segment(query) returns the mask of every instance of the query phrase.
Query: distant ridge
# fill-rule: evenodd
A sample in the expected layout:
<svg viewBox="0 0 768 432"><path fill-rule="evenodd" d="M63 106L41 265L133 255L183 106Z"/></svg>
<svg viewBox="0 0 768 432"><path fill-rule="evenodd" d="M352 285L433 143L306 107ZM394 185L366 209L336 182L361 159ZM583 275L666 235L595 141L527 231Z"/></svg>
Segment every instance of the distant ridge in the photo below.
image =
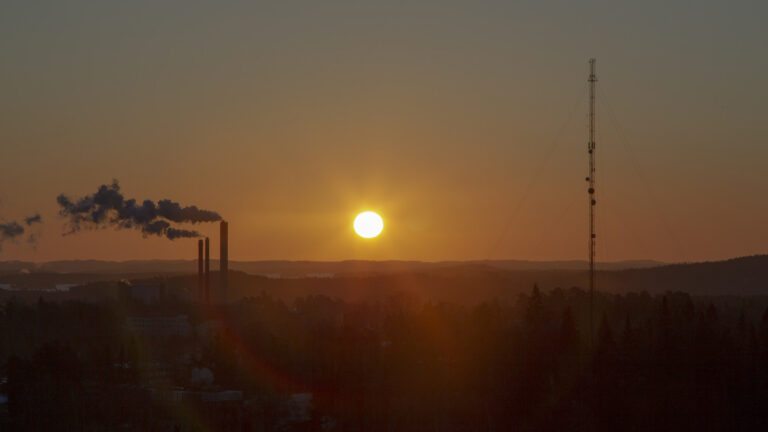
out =
<svg viewBox="0 0 768 432"><path fill-rule="evenodd" d="M492 260L446 261L433 262L397 260L379 261L351 260L339 261L308 261L266 260L264 261L230 261L230 269L251 274L285 278L357 275L380 275L419 271L429 271L457 267L472 267L506 271L545 270L587 270L588 262L578 260L560 261ZM35 273L87 273L110 274L165 274L169 275L196 272L197 266L195 260L140 260L118 261L88 260L65 260L40 263L17 261L0 261L0 274L17 273L23 271ZM626 261L599 263L597 269L606 270L659 267L665 263L649 260L632 260ZM218 260L212 260L212 269L218 269Z"/></svg>
<svg viewBox="0 0 768 432"><path fill-rule="evenodd" d="M233 295L252 296L265 292L288 301L297 297L318 294L346 299L367 301L386 298L398 292L405 292L426 299L453 301L481 301L496 298L512 301L521 293L529 292L534 283L544 290L588 286L588 275L584 262L574 261L553 262L501 261L480 261L427 263L411 261L346 261L338 262L280 261L242 262L232 266L230 285ZM597 290L616 293L635 293L646 292L653 295L679 291L699 296L768 296L768 255L755 255L719 261L659 265L655 262L635 261L612 263L597 273ZM30 290L52 289L56 284L91 285L95 283L127 279L135 281L163 279L167 285L192 290L197 288L194 261L129 261L125 262L75 261L52 262L30 268L30 263L4 261L0 265L6 272L0 272L0 284ZM0 287L0 297L18 296L20 292ZM36 300L40 292L30 291L29 299ZM58 297L76 296L74 291ZM214 277L212 283L215 290L218 278ZM99 292L97 283L91 292Z"/></svg>

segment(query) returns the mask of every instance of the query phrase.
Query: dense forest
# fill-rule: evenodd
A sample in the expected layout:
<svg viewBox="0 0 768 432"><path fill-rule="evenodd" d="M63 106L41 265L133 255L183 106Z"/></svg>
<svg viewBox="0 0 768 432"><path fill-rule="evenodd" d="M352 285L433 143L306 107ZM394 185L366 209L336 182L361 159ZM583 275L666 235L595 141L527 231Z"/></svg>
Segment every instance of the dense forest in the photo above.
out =
<svg viewBox="0 0 768 432"><path fill-rule="evenodd" d="M768 311L757 309L755 299L693 297L677 291L655 296L644 293L596 294L591 303L589 294L578 288L543 291L535 287L511 302L493 300L470 306L440 302L423 302L402 292L378 302L348 302L316 294L286 302L264 293L220 307L207 308L174 299L148 304L126 299L99 303L38 301L30 304L9 299L0 315L0 361L7 404L0 417L4 430L604 430L766 430L768 426ZM244 401L230 410L191 415L200 409L169 404L155 395L165 389L209 388L242 390ZM141 336L126 326L126 318L134 316L187 316L194 331L182 336L162 337ZM312 393L311 416L298 422L287 422L284 401L296 393ZM156 381L141 371L148 365L164 368L163 381ZM203 384L190 377L200 370L210 371L211 379ZM215 337L205 338L199 330L217 322Z"/></svg>

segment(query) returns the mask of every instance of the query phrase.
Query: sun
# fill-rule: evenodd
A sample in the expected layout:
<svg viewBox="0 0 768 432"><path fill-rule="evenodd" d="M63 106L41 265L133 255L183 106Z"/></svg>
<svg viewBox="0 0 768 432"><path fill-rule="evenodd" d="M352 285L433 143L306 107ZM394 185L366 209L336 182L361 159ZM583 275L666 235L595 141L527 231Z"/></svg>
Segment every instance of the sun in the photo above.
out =
<svg viewBox="0 0 768 432"><path fill-rule="evenodd" d="M360 237L367 238L373 238L378 236L383 231L383 220L377 213L370 211L366 211L357 215L354 221L353 226L355 231Z"/></svg>

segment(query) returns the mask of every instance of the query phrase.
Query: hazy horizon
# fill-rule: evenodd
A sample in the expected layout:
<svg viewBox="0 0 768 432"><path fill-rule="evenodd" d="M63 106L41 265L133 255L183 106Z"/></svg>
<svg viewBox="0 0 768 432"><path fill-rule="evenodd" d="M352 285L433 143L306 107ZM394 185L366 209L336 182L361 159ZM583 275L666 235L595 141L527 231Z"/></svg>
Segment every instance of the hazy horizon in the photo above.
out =
<svg viewBox="0 0 768 432"><path fill-rule="evenodd" d="M117 178L127 198L166 199L218 212L229 223L231 260L466 260L489 259L558 260L587 259L586 144L587 58L597 57L598 261L649 259L670 262L715 260L768 252L768 225L764 224L768 178L765 174L768 56L761 55L768 40L763 21L768 12L766 2L516 2L417 2L407 5L336 2L184 3L132 2L128 4L11 1L0 6L0 44L4 67L0 75L0 139L3 143L0 173L0 221L13 221L40 212L44 224L29 228L38 241L4 241L0 247L0 260L129 259L195 259L195 240L143 237L138 231L105 229L63 236L65 220L57 215L56 196L82 197ZM384 217L385 230L375 241L361 241L352 230L352 218L361 210L375 210ZM188 227L212 238L211 255L218 256L218 225L197 224Z"/></svg>
<svg viewBox="0 0 768 432"><path fill-rule="evenodd" d="M406 262L429 263L433 264L442 263L477 263L486 261L491 262L502 262L506 261L517 262L544 263L574 263L576 262L585 263L589 262L585 259L547 260L505 259L501 258L499 259L479 259L457 260L413 260L391 259L374 260L362 259L320 260L286 259L269 259L249 260L231 259L227 261L231 263L270 262L285 262L298 263L302 262L317 263L339 263L357 261L377 263L396 262ZM101 259L97 258L71 259L37 261L31 260L2 260L6 262L14 261L23 262L28 262L38 264L67 261L89 261L121 263L135 261L173 261L194 262L198 261L196 257L191 257L187 258L143 258L120 260ZM596 264L631 263L632 262L651 262L658 263L662 265L669 264L685 263L683 262L669 262L647 259L629 259L625 260L605 261L596 261ZM216 263L220 258L211 256L210 263ZM743 257L735 257L727 258L724 260L734 259Z"/></svg>

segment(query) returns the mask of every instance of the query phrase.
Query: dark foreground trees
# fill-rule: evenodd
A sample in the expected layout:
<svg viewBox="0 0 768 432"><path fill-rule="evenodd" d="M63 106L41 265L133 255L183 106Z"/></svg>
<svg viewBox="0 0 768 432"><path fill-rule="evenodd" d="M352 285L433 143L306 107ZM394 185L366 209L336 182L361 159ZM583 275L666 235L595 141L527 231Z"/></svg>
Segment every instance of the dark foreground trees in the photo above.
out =
<svg viewBox="0 0 768 432"><path fill-rule="evenodd" d="M305 297L290 305L266 296L246 299L213 313L201 311L195 304L163 306L73 303L24 305L9 301L0 315L0 359L7 403L0 416L2 430L251 430L553 430L619 430L642 431L675 430L768 430L768 314L754 308L760 299L694 298L680 292L653 297L643 294L597 295L591 321L586 293L577 289L543 292L536 288L512 305L491 301L474 306L414 302L404 295L379 303L348 303L321 296ZM195 329L187 336L161 339L144 338L125 330L124 317L139 312L146 314L186 313ZM215 409L207 405L160 402L156 395L172 390L243 391L243 399ZM312 393L312 406L306 418L293 412L291 395ZM202 328L219 328L214 337L202 337ZM213 381L200 384L201 370L208 370ZM162 379L145 371L162 371Z"/></svg>

